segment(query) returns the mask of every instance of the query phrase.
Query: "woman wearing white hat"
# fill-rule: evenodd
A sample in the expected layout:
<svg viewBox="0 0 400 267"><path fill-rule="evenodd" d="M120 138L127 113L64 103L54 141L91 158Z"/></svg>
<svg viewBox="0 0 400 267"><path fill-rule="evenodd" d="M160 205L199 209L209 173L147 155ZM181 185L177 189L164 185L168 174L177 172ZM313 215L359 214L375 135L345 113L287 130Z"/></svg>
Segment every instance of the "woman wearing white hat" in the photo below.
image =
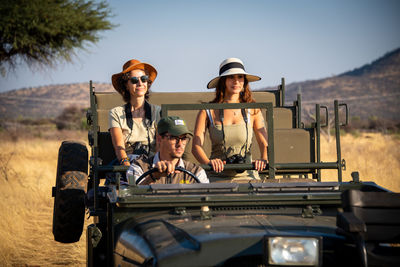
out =
<svg viewBox="0 0 400 267"><path fill-rule="evenodd" d="M217 175L207 174L212 182L224 181L228 178L235 182L241 180L259 179L258 175L253 171L248 171L240 173L224 170L224 164L229 163L251 163L251 157L250 150L253 131L256 137L260 151L261 159L255 160L255 166L256 170L261 171L266 167L267 159L267 136L263 117L261 111L257 109L242 110L238 109L227 109L223 110L201 110L198 114L194 134L192 153L201 164L210 164ZM211 80L206 87L209 89L216 88L216 94L215 99L210 103L245 103L254 102L249 86L249 82L257 81L262 78L246 73L242 60L235 58L229 58L220 63L219 76ZM208 129L212 145L212 149L210 157L205 154L203 146L206 129Z"/></svg>

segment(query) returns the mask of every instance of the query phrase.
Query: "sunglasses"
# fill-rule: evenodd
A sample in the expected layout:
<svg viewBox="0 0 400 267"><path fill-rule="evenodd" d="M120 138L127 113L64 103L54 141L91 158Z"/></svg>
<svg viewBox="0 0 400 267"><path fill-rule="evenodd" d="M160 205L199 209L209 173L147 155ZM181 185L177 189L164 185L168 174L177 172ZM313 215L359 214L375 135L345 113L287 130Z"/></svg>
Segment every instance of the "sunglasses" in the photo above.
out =
<svg viewBox="0 0 400 267"><path fill-rule="evenodd" d="M144 83L148 81L149 79L150 78L146 75L144 75L140 77L131 77L130 80L132 84L136 84L139 83L139 78L143 84Z"/></svg>

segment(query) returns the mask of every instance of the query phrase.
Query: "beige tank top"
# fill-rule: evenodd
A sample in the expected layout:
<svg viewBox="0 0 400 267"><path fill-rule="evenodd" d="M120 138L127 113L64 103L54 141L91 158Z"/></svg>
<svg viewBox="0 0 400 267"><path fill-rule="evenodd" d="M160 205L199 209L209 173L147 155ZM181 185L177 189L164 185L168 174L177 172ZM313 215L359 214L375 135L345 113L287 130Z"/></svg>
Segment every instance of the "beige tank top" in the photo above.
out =
<svg viewBox="0 0 400 267"><path fill-rule="evenodd" d="M237 124L227 125L224 124L225 148L224 147L224 139L221 125L215 125L210 112L206 110L210 123L208 130L209 130L210 139L212 144L210 159L217 158L224 160L232 155L239 154L244 157L246 154L246 163L251 163L252 160L250 152L253 131L250 122L250 112L248 109L247 116L248 123L247 132L247 139L246 136L246 124L245 122ZM213 183L219 179L234 178L230 181L234 181L235 177L241 179L248 177L249 180L254 179L259 179L257 174L253 171L246 171L242 173L237 173L236 171L226 170L219 174L212 172L206 174ZM246 149L246 138L247 140L247 152Z"/></svg>

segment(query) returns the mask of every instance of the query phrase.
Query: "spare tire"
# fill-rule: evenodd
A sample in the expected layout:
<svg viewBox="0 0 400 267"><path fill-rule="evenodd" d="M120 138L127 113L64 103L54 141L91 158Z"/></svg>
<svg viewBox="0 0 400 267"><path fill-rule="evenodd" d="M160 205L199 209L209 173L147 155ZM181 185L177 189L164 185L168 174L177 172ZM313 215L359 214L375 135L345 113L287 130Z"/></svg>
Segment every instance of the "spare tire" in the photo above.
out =
<svg viewBox="0 0 400 267"><path fill-rule="evenodd" d="M71 141L63 141L59 150L57 167L56 184L53 196L55 197L53 215L53 234L56 241L64 243L71 243L79 241L81 235L83 230L85 210L85 197L87 188L88 176L88 151L85 144L81 142Z"/></svg>

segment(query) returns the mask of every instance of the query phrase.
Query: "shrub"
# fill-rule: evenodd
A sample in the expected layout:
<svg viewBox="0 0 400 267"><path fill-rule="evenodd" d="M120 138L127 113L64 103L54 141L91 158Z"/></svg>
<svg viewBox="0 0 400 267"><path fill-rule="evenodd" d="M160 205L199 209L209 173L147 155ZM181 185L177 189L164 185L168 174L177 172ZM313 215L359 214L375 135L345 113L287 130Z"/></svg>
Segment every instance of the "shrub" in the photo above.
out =
<svg viewBox="0 0 400 267"><path fill-rule="evenodd" d="M86 108L80 108L76 106L70 106L66 108L65 108L61 114L57 117L55 121L57 129L60 130L80 130L87 129L86 123L85 125L82 120L86 120Z"/></svg>

